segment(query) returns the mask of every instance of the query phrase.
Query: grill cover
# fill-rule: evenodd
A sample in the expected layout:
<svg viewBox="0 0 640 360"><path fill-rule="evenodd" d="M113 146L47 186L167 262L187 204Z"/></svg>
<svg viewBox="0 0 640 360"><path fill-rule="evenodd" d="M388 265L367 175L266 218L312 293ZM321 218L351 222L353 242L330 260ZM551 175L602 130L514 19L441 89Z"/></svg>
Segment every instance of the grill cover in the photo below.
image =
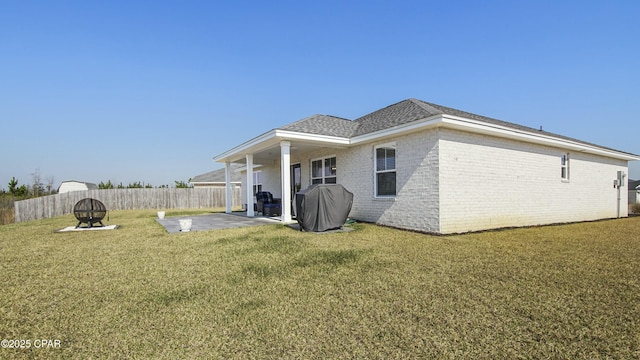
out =
<svg viewBox="0 0 640 360"><path fill-rule="evenodd" d="M315 184L295 194L296 215L297 221L301 228L301 230L319 232L339 228L345 224L353 202L353 194L347 190L342 185L336 184Z"/></svg>

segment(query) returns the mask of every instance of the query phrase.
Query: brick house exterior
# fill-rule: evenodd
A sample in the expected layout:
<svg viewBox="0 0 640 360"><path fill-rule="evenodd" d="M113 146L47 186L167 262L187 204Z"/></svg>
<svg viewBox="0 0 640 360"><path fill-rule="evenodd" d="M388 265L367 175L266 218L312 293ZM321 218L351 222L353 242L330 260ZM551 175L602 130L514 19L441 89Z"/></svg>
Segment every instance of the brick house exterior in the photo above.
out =
<svg viewBox="0 0 640 360"><path fill-rule="evenodd" d="M508 227L591 220L627 216L628 209L626 195L619 200L618 191L611 185L619 172L628 173L628 161L640 160L639 156L550 133L414 99L407 99L352 121L327 115L315 115L267 132L216 157L216 161L224 162L230 174L232 164L242 164L245 168L242 179L244 189L252 189L255 176L248 176L246 168L261 172L261 188L289 203L295 191L293 184L298 182L303 189L313 183L339 183L355 195L350 218L405 229L444 234ZM253 194L248 190L243 199L248 205L248 215L253 217ZM283 207L282 221L291 221L290 209Z"/></svg>

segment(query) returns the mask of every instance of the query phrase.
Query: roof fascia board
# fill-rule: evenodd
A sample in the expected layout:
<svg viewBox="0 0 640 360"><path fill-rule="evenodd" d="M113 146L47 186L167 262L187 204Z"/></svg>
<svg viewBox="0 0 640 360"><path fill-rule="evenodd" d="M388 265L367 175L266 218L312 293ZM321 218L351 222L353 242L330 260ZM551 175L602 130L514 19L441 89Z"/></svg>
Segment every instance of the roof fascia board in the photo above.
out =
<svg viewBox="0 0 640 360"><path fill-rule="evenodd" d="M276 130L276 136L282 140L296 140L312 142L317 142L333 144L342 145L350 145L350 140L349 138L326 135L304 133L285 130Z"/></svg>
<svg viewBox="0 0 640 360"><path fill-rule="evenodd" d="M498 125L450 115L443 115L442 127L457 129L495 136L544 145L562 148L630 161L635 160L640 160L639 156L583 143L560 138L544 134L538 134L529 131L516 129Z"/></svg>
<svg viewBox="0 0 640 360"><path fill-rule="evenodd" d="M218 162L223 162L227 159L236 157L250 153L253 153L273 146L284 140L296 140L300 141L321 143L329 145L349 146L350 142L348 138L324 135L312 134L284 130L274 129L233 148L215 157L214 160Z"/></svg>
<svg viewBox="0 0 640 360"><path fill-rule="evenodd" d="M251 153L251 149L265 142L274 138L277 131L274 129L256 137L237 146L229 150L214 157L214 161L220 162L224 162L228 158L232 157L235 155Z"/></svg>
<svg viewBox="0 0 640 360"><path fill-rule="evenodd" d="M305 133L275 129L265 133L227 151L215 157L214 161L223 162L228 159L259 151L275 145L284 140L294 140L319 143L344 147L379 140L387 137L400 135L414 131L440 127L448 128L506 138L549 146L557 147L630 161L640 160L640 156L626 153L543 134L537 134L532 132L446 114L439 114L430 117L378 131L350 138Z"/></svg>
<svg viewBox="0 0 640 360"><path fill-rule="evenodd" d="M350 143L353 145L382 139L387 137L400 135L416 130L425 130L430 128L441 127L455 129L470 132L483 134L544 145L557 147L609 157L630 161L636 160L640 160L640 156L617 151L560 138L544 134L538 134L526 131L456 116L444 114L439 114L431 117L405 124L352 138Z"/></svg>

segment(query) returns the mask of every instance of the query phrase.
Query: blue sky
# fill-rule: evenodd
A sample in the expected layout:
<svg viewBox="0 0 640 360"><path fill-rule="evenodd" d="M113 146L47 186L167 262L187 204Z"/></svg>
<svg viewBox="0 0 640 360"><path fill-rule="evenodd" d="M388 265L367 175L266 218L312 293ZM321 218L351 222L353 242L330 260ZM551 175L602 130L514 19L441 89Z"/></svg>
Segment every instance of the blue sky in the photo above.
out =
<svg viewBox="0 0 640 360"><path fill-rule="evenodd" d="M640 21L640 1L235 1L0 1L0 162L0 189L14 176L22 183L30 183L36 169L44 177L55 177L55 187L63 180L130 182L140 181L157 186L189 178L222 166L211 158L259 134L318 112L353 119L407 98L415 98L565 135L640 155ZM634 162L630 169L630 178L640 179L640 164Z"/></svg>

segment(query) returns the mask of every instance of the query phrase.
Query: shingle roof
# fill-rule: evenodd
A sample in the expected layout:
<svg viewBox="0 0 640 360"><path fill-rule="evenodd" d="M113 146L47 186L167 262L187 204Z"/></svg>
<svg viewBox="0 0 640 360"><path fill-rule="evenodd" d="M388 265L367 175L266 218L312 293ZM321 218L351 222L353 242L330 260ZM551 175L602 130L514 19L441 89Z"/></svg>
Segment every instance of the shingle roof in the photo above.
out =
<svg viewBox="0 0 640 360"><path fill-rule="evenodd" d="M447 114L495 124L530 131L538 131L531 128L447 107L411 98L394 104L361 117L353 121L335 116L317 114L278 128L282 130L286 130L312 134L345 137L350 137L367 134L437 115Z"/></svg>
<svg viewBox="0 0 640 360"><path fill-rule="evenodd" d="M225 183L225 168L215 170L202 174L194 176L191 180L191 183ZM231 182L241 182L241 174L232 170L231 175Z"/></svg>
<svg viewBox="0 0 640 360"><path fill-rule="evenodd" d="M354 136L362 135L389 128L414 121L443 113L429 106L425 103L421 104L413 99L408 99L373 112L354 120L359 124Z"/></svg>
<svg viewBox="0 0 640 360"><path fill-rule="evenodd" d="M326 115L315 115L290 124L282 128L289 130L322 135L330 135L348 137L363 135L434 116L439 115L448 115L465 118L517 130L536 133L600 148L624 153L624 152L573 138L521 125L463 111L456 109L423 101L418 99L410 98L363 116L353 121Z"/></svg>
<svg viewBox="0 0 640 360"><path fill-rule="evenodd" d="M376 131L387 129L399 125L426 118L437 115L448 115L466 118L492 124L528 131L532 131L541 132L536 129L479 115L456 109L435 104L412 98L397 103L354 120L360 124L355 135L361 135ZM546 133L552 136L556 134Z"/></svg>
<svg viewBox="0 0 640 360"><path fill-rule="evenodd" d="M358 124L350 120L333 116L316 114L316 115L311 116L279 128L281 130L286 130L312 134L343 137L351 137Z"/></svg>

